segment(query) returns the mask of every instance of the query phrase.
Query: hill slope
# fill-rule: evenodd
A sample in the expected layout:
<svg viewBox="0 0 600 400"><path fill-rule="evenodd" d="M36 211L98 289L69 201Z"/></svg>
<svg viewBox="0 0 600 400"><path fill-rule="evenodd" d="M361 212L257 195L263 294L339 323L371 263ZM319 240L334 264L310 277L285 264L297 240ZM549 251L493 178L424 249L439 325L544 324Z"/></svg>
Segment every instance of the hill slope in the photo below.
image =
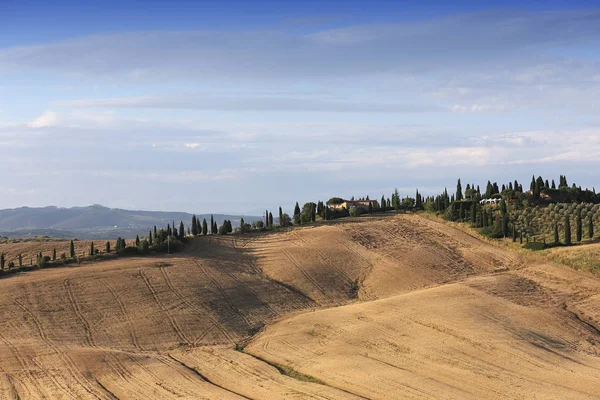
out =
<svg viewBox="0 0 600 400"><path fill-rule="evenodd" d="M232 398L523 398L537 394L539 398L596 398L600 372L600 281L593 275L550 264L534 264L439 223L409 215L341 220L324 226L300 228L266 234L196 238L184 253L170 256L121 259L21 274L0 280L0 398L104 398L109 399ZM234 351L235 344L247 344L244 352Z"/></svg>

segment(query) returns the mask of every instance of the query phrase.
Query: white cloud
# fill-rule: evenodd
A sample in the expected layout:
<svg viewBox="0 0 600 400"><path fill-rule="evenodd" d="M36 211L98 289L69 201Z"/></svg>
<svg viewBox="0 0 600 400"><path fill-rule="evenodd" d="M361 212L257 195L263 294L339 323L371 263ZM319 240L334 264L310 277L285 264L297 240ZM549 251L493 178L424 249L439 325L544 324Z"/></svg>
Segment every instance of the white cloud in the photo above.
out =
<svg viewBox="0 0 600 400"><path fill-rule="evenodd" d="M198 143L184 143L185 147L189 148L194 149L200 146L200 144Z"/></svg>
<svg viewBox="0 0 600 400"><path fill-rule="evenodd" d="M41 115L28 123L29 127L36 128L50 127L55 126L59 123L59 119L58 114L52 111L46 111Z"/></svg>
<svg viewBox="0 0 600 400"><path fill-rule="evenodd" d="M466 112L474 113L483 112L491 109L492 108L488 105L482 104L474 104L470 106L458 104L456 104L450 108L451 111L457 113L468 113Z"/></svg>

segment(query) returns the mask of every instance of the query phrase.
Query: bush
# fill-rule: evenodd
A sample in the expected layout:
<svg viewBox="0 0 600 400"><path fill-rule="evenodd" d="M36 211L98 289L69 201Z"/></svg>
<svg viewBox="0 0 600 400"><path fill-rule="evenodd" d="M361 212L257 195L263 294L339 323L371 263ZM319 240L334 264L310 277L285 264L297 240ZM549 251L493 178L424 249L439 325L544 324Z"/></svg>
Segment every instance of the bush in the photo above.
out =
<svg viewBox="0 0 600 400"><path fill-rule="evenodd" d="M171 253L180 251L183 247L183 243L177 239L176 239L172 237L169 240L169 244L166 239L165 241L159 244L154 246L153 249L157 252L161 252L166 253L169 249Z"/></svg>
<svg viewBox="0 0 600 400"><path fill-rule="evenodd" d="M534 251L538 251L543 250L547 247L545 243L541 242L529 242L524 245L523 248L528 249Z"/></svg>
<svg viewBox="0 0 600 400"><path fill-rule="evenodd" d="M495 239L504 237L502 230L502 229L494 225L490 226L484 227L479 230L481 234L487 237L491 238L495 238Z"/></svg>
<svg viewBox="0 0 600 400"><path fill-rule="evenodd" d="M352 217L357 217L361 215L362 213L362 209L360 208L354 207L356 206L351 206L349 210L349 215Z"/></svg>
<svg viewBox="0 0 600 400"><path fill-rule="evenodd" d="M135 255L139 255L141 253L141 249L137 247L125 247L119 251L119 254L127 256ZM165 244L165 249L166 247L166 242Z"/></svg>
<svg viewBox="0 0 600 400"><path fill-rule="evenodd" d="M12 261L8 263L8 268L11 269L15 267L14 261L13 263Z"/></svg>

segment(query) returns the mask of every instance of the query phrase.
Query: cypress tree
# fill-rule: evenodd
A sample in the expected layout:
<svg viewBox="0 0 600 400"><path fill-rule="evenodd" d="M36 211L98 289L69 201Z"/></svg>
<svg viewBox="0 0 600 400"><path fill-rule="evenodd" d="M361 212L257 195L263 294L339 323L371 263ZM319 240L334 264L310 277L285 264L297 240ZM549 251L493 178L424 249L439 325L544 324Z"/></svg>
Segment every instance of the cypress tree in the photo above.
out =
<svg viewBox="0 0 600 400"><path fill-rule="evenodd" d="M20 253L18 257L19 267L22 267L22 256Z"/></svg>
<svg viewBox="0 0 600 400"><path fill-rule="evenodd" d="M265 211L265 228L268 228L269 226L269 213L267 209Z"/></svg>
<svg viewBox="0 0 600 400"><path fill-rule="evenodd" d="M268 217L269 225L267 226L272 227L273 227L273 216L271 212L269 212L269 219Z"/></svg>
<svg viewBox="0 0 600 400"><path fill-rule="evenodd" d="M155 240L157 237L157 229L156 225L154 225L153 229L154 235Z"/></svg>
<svg viewBox="0 0 600 400"><path fill-rule="evenodd" d="M135 243L136 247L140 247L140 242L139 235L136 235Z"/></svg>
<svg viewBox="0 0 600 400"><path fill-rule="evenodd" d="M471 206L470 211L471 224L474 225L476 224L476 206L474 201Z"/></svg>
<svg viewBox="0 0 600 400"><path fill-rule="evenodd" d="M463 198L461 181L459 178L457 184L456 195L455 200L458 201L462 200Z"/></svg>
<svg viewBox="0 0 600 400"><path fill-rule="evenodd" d="M198 233L197 219L195 215L194 214L192 217L192 235L197 237Z"/></svg>
<svg viewBox="0 0 600 400"><path fill-rule="evenodd" d="M508 236L509 230L509 220L507 208L506 204L504 200L502 200L501 203L501 208L502 228L503 235L504 237Z"/></svg>
<svg viewBox="0 0 600 400"><path fill-rule="evenodd" d="M5 269L5 255L6 254L2 253L0 255L0 269L3 270Z"/></svg>
<svg viewBox="0 0 600 400"><path fill-rule="evenodd" d="M90 256L92 256L96 253L95 252L93 241L90 244Z"/></svg>
<svg viewBox="0 0 600 400"><path fill-rule="evenodd" d="M53 249L53 253L52 260L55 261L56 261L56 249L55 248Z"/></svg>
<svg viewBox="0 0 600 400"><path fill-rule="evenodd" d="M218 232L218 227L216 221L213 224L213 226L211 230L211 234L217 234Z"/></svg>
<svg viewBox="0 0 600 400"><path fill-rule="evenodd" d="M110 241L107 241L105 245L105 250L108 255L111 251Z"/></svg>
<svg viewBox="0 0 600 400"><path fill-rule="evenodd" d="M279 226L283 226L283 214L281 206L279 206Z"/></svg>
<svg viewBox="0 0 600 400"><path fill-rule="evenodd" d="M520 232L520 244L523 244L523 234L524 233Z"/></svg>
<svg viewBox="0 0 600 400"><path fill-rule="evenodd" d="M591 240L594 236L594 230L592 214L589 215L588 224L588 236Z"/></svg>
<svg viewBox="0 0 600 400"><path fill-rule="evenodd" d="M211 215L210 220L211 232L209 233L214 234L216 233L214 227L214 220L213 215Z"/></svg>
<svg viewBox="0 0 600 400"><path fill-rule="evenodd" d="M295 205L293 219L294 225L300 225L301 219L301 213L300 208L298 203L297 201Z"/></svg>
<svg viewBox="0 0 600 400"><path fill-rule="evenodd" d="M70 256L71 258L75 258L75 254L74 243L72 239L70 242Z"/></svg>
<svg viewBox="0 0 600 400"><path fill-rule="evenodd" d="M582 239L582 232L583 230L582 225L582 221L581 212L578 212L576 218L576 238L577 242L580 242Z"/></svg>
<svg viewBox="0 0 600 400"><path fill-rule="evenodd" d="M512 241L515 242L516 242L517 235L516 228L516 227L513 223L512 232Z"/></svg>
<svg viewBox="0 0 600 400"><path fill-rule="evenodd" d="M570 219L568 214L565 218L565 244L567 245L571 245L572 243L571 234Z"/></svg>
<svg viewBox="0 0 600 400"><path fill-rule="evenodd" d="M386 203L384 195L382 195L380 206L382 212L385 212L386 210Z"/></svg>
<svg viewBox="0 0 600 400"><path fill-rule="evenodd" d="M179 234L179 238L182 239L184 238L185 234L185 229L184 225L182 221L180 221Z"/></svg>
<svg viewBox="0 0 600 400"><path fill-rule="evenodd" d="M554 226L554 241L555 245L558 245L560 242L559 238L559 234L558 223L555 223Z"/></svg>
<svg viewBox="0 0 600 400"><path fill-rule="evenodd" d="M208 231L207 227L207 223L206 219L203 219L202 226L202 233L203 235L207 235Z"/></svg>
<svg viewBox="0 0 600 400"><path fill-rule="evenodd" d="M151 247L153 243L152 232L152 231L149 231L149 237L148 242L149 240L149 244Z"/></svg>
<svg viewBox="0 0 600 400"><path fill-rule="evenodd" d="M465 216L464 207L464 203L461 202L459 208L459 219L461 222L463 221Z"/></svg>

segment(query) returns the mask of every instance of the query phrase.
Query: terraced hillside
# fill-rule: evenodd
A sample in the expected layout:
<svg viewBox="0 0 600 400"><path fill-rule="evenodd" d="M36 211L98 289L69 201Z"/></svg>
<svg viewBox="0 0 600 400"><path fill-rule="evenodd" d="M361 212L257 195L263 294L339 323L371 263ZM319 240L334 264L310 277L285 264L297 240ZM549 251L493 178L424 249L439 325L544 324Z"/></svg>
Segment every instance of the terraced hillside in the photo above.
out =
<svg viewBox="0 0 600 400"><path fill-rule="evenodd" d="M534 398L598 398L600 387L600 281L592 275L556 265L531 263L440 223L415 216L402 215L345 220L317 227L303 227L270 234L196 238L184 253L161 257L125 258L25 273L0 280L0 398L40 399L99 398L105 399L238 398L264 399L269 398Z"/></svg>

